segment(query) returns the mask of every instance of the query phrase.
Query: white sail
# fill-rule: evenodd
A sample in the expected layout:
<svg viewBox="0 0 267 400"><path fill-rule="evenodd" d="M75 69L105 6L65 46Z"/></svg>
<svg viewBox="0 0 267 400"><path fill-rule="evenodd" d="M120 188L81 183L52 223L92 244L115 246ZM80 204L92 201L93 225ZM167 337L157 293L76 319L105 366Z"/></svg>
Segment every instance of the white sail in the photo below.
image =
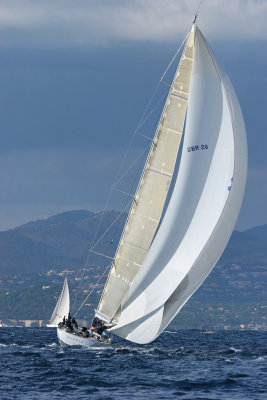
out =
<svg viewBox="0 0 267 400"><path fill-rule="evenodd" d="M188 37L181 60L174 77L156 132L134 200L122 235L105 289L96 314L102 319L109 321L113 318L134 280L147 254L160 221L173 173L183 131L188 99L193 56L193 45L194 35L192 31Z"/></svg>
<svg viewBox="0 0 267 400"><path fill-rule="evenodd" d="M61 322L62 322L64 315L67 319L70 307L69 290L68 286L67 279L65 278L62 290L54 310L50 319L49 324L47 324L47 327L57 327L60 321Z"/></svg>
<svg viewBox="0 0 267 400"><path fill-rule="evenodd" d="M241 110L237 98L229 80L220 67L198 28L194 25L194 55L183 147L178 173L174 178L173 189L166 211L147 254L135 279L121 303L121 312L116 325L111 329L115 334L137 343L148 343L155 339L170 322L211 271L226 246L235 224L242 202L246 179L247 165L247 153L245 129Z"/></svg>

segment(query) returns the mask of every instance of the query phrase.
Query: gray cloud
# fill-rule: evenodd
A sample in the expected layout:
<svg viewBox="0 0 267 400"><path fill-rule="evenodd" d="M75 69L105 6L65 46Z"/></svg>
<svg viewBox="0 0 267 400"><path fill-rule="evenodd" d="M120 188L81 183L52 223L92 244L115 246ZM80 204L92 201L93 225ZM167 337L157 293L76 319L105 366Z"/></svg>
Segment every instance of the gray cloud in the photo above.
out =
<svg viewBox="0 0 267 400"><path fill-rule="evenodd" d="M107 44L110 40L123 39L161 41L180 39L188 30L199 4L199 0L133 0L129 1L123 0L34 0L0 0L0 7L1 45L36 45L51 46L92 45ZM201 6L199 20L199 24L207 34L214 39L225 38L237 38L266 39L265 23L267 12L267 2L263 0L205 0Z"/></svg>
<svg viewBox="0 0 267 400"><path fill-rule="evenodd" d="M158 78L164 69L164 58L173 54L170 50L176 44L166 42L175 40L179 44L190 26L199 1L157 0L31 0L0 0L1 92L0 100L1 118L0 199L0 230L37 218L50 215L66 209L85 208L95 210L103 207L107 193L123 153L117 147L117 143L126 147L126 132L130 134L143 110L143 106L153 90L154 80ZM250 42L249 53L246 39L266 39L265 24L267 1L205 0L200 11L199 24L209 41L222 38L243 40L239 45L217 41L216 51L233 81L240 99L247 125L250 161L247 192L237 228L243 229L267 222L265 199L267 178L264 128L266 119L265 107L266 87L265 77L266 59L261 40ZM108 94L113 93L112 102L109 96L103 96L103 90ZM100 46L112 43L104 49Z"/></svg>
<svg viewBox="0 0 267 400"><path fill-rule="evenodd" d="M26 202L30 201L41 202L64 203L64 199L68 198L68 201L73 203L77 200L82 202L86 202L90 186L97 176L101 176L105 185L107 180L111 183L111 178L116 172L117 160L121 152L121 150L111 152L107 149L93 148L95 149L83 148L63 148L57 149L53 148L18 150L6 152L1 154L0 165L0 201L5 203L12 202L16 199L20 202ZM89 196L95 201L99 196L98 190L102 191L101 186L99 184Z"/></svg>
<svg viewBox="0 0 267 400"><path fill-rule="evenodd" d="M105 201L124 151L119 149L111 154L108 150L101 150L62 149L58 150L52 149L36 149L34 150L9 152L2 156L0 162L0 201L1 205L0 214L0 230L8 229L29 221L42 218L67 210L80 209L88 209L94 211L103 210ZM247 188L239 219L236 226L237 230L244 230L257 225L267 223L266 207L267 187L267 167L260 168L249 168ZM118 205L117 199L113 198L113 206ZM99 198L103 198L103 202L99 202Z"/></svg>
<svg viewBox="0 0 267 400"><path fill-rule="evenodd" d="M66 148L40 148L10 151L1 154L0 163L0 231L17 226L28 221L46 217L63 211L77 209L88 209L92 211L97 211L105 208L105 203L126 149L118 147L111 152L108 148L77 148ZM125 197L115 191L110 198L109 209L125 207ZM135 159L137 155L141 153L140 149L135 149L131 158Z"/></svg>

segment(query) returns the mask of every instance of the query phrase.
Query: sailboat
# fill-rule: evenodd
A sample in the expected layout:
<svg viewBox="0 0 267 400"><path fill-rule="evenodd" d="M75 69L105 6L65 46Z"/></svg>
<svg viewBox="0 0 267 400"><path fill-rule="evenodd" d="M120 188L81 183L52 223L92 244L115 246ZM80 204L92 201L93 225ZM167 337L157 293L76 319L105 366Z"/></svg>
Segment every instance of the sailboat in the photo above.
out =
<svg viewBox="0 0 267 400"><path fill-rule="evenodd" d="M69 290L67 280L67 278L65 278L62 290L50 319L48 325L47 323L46 327L57 327L59 323L63 321L64 316L67 317L69 312L70 307Z"/></svg>
<svg viewBox="0 0 267 400"><path fill-rule="evenodd" d="M145 344L154 341L164 330L207 277L223 252L234 228L240 209L245 189L247 170L247 148L245 127L241 110L237 97L228 77L220 66L203 35L197 26L195 18L191 29L186 38L184 48L166 99L151 146L110 270L101 298L94 316L110 332L134 343ZM61 343L68 345L78 345L78 339L74 334L63 329L58 329L58 337ZM94 346L96 341L90 336L79 343L84 346ZM101 345L100 339L96 345Z"/></svg>

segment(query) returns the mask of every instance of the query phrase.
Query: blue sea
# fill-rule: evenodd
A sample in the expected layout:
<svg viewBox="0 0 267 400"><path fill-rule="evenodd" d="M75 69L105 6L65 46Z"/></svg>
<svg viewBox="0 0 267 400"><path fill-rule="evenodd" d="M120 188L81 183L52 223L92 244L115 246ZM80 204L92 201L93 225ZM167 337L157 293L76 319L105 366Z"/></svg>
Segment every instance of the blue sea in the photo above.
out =
<svg viewBox="0 0 267 400"><path fill-rule="evenodd" d="M73 399L92 399L96 400L121 399L221 399L267 399L267 345L266 332L252 331L220 331L213 333L202 333L196 330L166 331L154 342L148 345L136 345L114 337L112 347L103 349L61 348L56 339L56 330L52 328L0 328L0 399Z"/></svg>

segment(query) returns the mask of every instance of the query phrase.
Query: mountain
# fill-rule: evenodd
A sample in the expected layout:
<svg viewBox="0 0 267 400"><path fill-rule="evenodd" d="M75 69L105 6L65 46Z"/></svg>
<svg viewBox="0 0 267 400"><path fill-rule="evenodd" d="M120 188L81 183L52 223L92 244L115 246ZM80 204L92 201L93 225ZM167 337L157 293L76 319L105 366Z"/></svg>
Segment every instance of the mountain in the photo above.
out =
<svg viewBox="0 0 267 400"><path fill-rule="evenodd" d="M54 269L59 270L65 267L71 267L76 268L79 266L84 265L88 256L88 252L94 240L100 220L102 222L95 240L97 240L108 230L105 236L95 248L95 251L112 256L116 245L119 239L125 219L125 214L121 215L116 211L93 213L89 211L81 210L65 212L43 220L34 221L8 231L0 232L0 274L11 274L18 273L23 274L44 272L50 269ZM99 263L106 264L108 259L92 254L90 260L94 264ZM117 217L118 219L109 231L109 227Z"/></svg>
<svg viewBox="0 0 267 400"><path fill-rule="evenodd" d="M51 265L64 265L69 264L69 259L62 254L54 247L37 240L33 239L22 233L19 231L11 230L4 232L0 232L0 274L34 273L45 270Z"/></svg>
<svg viewBox="0 0 267 400"><path fill-rule="evenodd" d="M262 236L258 235L258 238L252 236L246 232L242 232L234 231L225 250L220 259L219 263L227 264L230 263L238 263L244 265L267 265L267 241L265 241L264 233Z"/></svg>
<svg viewBox="0 0 267 400"><path fill-rule="evenodd" d="M77 268L84 265L88 256L88 252L93 243L101 239L94 250L112 257L114 253L122 231L126 216L125 214L120 215L118 211L110 211L94 213L86 210L78 210L61 213L43 220L37 220L4 232L0 232L0 270L2 274L44 272L50 269L58 270L68 267ZM220 265L237 264L243 266L267 265L267 224L244 232L234 231L224 253L218 263ZM92 253L90 257L90 263L106 265L109 260ZM98 227L100 220L102 224Z"/></svg>
<svg viewBox="0 0 267 400"><path fill-rule="evenodd" d="M93 243L98 243L94 251L113 257L125 222L126 214L121 215L117 210L94 213L86 210L65 212L46 219L30 222L17 228L0 233L0 318L18 318L30 319L39 318L48 319L61 289L63 276L67 276L72 292L72 298L76 298L79 282L78 277L83 275L81 296L86 296L89 287L96 284L110 260L93 253L87 263L88 251ZM221 327L230 322L231 326L238 326L242 323L254 325L264 320L264 313L266 305L267 224L242 232L234 231L224 252L217 264L202 286L197 290L176 320L179 327L196 327L211 326L216 320ZM98 286L82 316L91 315L99 299L105 281ZM62 271L70 266L68 273ZM82 268L88 266L86 273ZM55 271L50 274L51 269Z"/></svg>
<svg viewBox="0 0 267 400"><path fill-rule="evenodd" d="M246 234L252 237L265 242L267 243L267 224L264 225L252 228L246 231Z"/></svg>

